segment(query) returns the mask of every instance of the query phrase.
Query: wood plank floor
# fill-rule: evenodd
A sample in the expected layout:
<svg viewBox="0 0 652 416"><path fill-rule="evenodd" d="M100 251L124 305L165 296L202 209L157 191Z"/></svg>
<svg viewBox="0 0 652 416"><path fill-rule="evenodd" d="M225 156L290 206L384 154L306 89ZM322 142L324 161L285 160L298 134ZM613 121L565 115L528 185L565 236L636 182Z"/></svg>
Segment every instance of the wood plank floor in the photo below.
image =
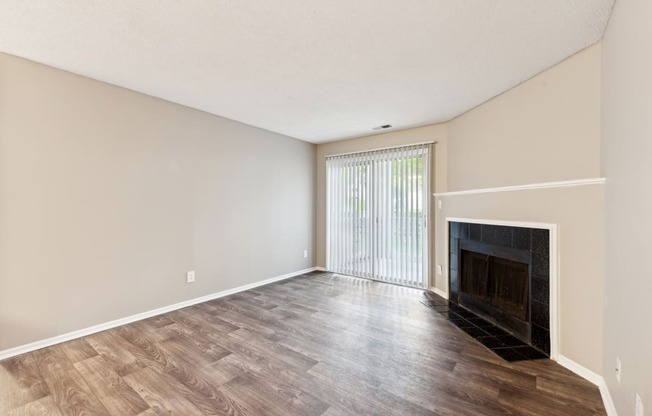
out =
<svg viewBox="0 0 652 416"><path fill-rule="evenodd" d="M507 363L420 302L429 294L418 290L324 273L315 272L68 342L0 362L0 415L282 415L605 415L598 388L548 359Z"/></svg>

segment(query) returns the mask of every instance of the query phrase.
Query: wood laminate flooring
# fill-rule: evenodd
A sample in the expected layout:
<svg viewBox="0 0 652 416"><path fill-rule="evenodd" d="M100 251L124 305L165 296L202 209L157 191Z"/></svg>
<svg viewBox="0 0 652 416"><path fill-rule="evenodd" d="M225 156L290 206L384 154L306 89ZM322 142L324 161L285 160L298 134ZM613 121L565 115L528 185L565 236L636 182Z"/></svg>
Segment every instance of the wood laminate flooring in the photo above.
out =
<svg viewBox="0 0 652 416"><path fill-rule="evenodd" d="M332 274L315 272L172 312L19 356L0 361L0 415L279 415L327 415L605 415L598 388L550 360L506 362L421 302L429 297L429 292Z"/></svg>

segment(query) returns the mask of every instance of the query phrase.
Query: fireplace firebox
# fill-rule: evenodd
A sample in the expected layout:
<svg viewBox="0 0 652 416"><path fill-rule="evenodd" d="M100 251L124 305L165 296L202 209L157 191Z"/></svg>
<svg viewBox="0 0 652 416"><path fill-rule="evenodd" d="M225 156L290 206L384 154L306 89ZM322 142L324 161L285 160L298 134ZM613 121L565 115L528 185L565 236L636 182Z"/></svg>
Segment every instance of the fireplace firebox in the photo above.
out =
<svg viewBox="0 0 652 416"><path fill-rule="evenodd" d="M501 247L462 239L460 243L460 261L458 303L479 314L488 318L516 335L525 342L529 343L531 339L529 301L530 296L529 289L531 256L529 251Z"/></svg>
<svg viewBox="0 0 652 416"><path fill-rule="evenodd" d="M548 355L550 354L549 298L549 230L541 229L485 224L449 222L449 275L450 301L484 318Z"/></svg>

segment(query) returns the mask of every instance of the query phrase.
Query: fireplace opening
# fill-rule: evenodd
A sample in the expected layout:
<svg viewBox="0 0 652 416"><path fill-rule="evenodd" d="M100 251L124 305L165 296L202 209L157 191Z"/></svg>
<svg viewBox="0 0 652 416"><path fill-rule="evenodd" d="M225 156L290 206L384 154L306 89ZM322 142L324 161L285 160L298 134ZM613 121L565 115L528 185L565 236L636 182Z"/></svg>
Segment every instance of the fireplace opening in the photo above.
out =
<svg viewBox="0 0 652 416"><path fill-rule="evenodd" d="M527 343L531 342L530 313L530 256L528 251L524 250L511 249L462 240L460 246L460 272L458 298L458 303L483 316L509 331Z"/></svg>
<svg viewBox="0 0 652 416"><path fill-rule="evenodd" d="M518 341L549 356L550 350L550 234L548 229L531 228L507 225L469 223L449 221L449 299L453 308L459 307L462 312L454 316L458 321L460 328L470 328L467 332L502 357L518 354L514 346ZM492 324L501 329L495 328L485 330L481 327ZM505 332L512 333L512 337L501 338Z"/></svg>
<svg viewBox="0 0 652 416"><path fill-rule="evenodd" d="M462 269L467 273L462 275L462 283L461 292L477 299L514 317L523 321L529 321L529 289L528 268L527 264L464 250L462 250Z"/></svg>

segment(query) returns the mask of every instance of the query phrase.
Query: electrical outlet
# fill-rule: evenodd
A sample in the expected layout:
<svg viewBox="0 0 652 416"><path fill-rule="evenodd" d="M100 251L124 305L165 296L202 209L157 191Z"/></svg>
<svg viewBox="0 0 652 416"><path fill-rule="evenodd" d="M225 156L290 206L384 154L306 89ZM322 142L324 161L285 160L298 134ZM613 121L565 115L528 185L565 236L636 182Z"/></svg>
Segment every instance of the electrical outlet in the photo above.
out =
<svg viewBox="0 0 652 416"><path fill-rule="evenodd" d="M621 380L622 371L621 362L619 358L617 356L616 360L615 373L617 381L620 382Z"/></svg>
<svg viewBox="0 0 652 416"><path fill-rule="evenodd" d="M644 416L644 410L642 400L639 394L637 392L636 397L636 407L635 416Z"/></svg>
<svg viewBox="0 0 652 416"><path fill-rule="evenodd" d="M439 263L437 266L437 273L438 275L442 275L443 272L442 267Z"/></svg>
<svg viewBox="0 0 652 416"><path fill-rule="evenodd" d="M304 250L303 255L304 258L308 258L308 250L306 250L308 249Z"/></svg>
<svg viewBox="0 0 652 416"><path fill-rule="evenodd" d="M194 283L195 281L195 271L188 271L186 275L186 279L187 283Z"/></svg>
<svg viewBox="0 0 652 416"><path fill-rule="evenodd" d="M441 211L442 207L442 200L439 200L437 201L438 209L440 209Z"/></svg>

